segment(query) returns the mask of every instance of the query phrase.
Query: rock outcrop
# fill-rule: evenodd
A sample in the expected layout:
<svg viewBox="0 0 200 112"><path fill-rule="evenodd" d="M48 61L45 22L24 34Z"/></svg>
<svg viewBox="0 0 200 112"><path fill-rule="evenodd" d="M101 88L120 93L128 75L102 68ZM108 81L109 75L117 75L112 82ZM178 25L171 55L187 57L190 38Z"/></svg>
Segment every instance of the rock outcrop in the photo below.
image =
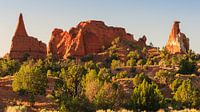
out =
<svg viewBox="0 0 200 112"><path fill-rule="evenodd" d="M13 37L10 51L9 56L13 59L18 59L20 60L24 58L24 56L30 56L31 58L38 59L44 59L46 56L46 48L47 50L46 44L42 42L37 40L38 39L30 36L29 37L26 31L23 19L22 14L20 14L18 24L15 33Z"/></svg>
<svg viewBox="0 0 200 112"><path fill-rule="evenodd" d="M170 33L168 41L166 45L166 49L171 53L173 54L180 53L187 53L187 52L189 49L189 38L187 38L185 34L181 32L180 33L179 23L180 23L179 21L175 21L173 25L171 33Z"/></svg>
<svg viewBox="0 0 200 112"><path fill-rule="evenodd" d="M61 29L54 29L49 43L47 52L52 54L54 58L60 58L58 59L66 58L69 56L81 57L88 54L97 53L102 51L102 48L108 48L111 44L111 43L115 38L120 37L121 39L125 39L134 42L136 42L131 34L127 33L126 32L124 28L116 27L110 27L105 25L104 22L100 21L91 20L91 21L80 22L77 26L70 29L68 34L67 30L66 32ZM146 41L146 38L144 38L140 40L143 45Z"/></svg>
<svg viewBox="0 0 200 112"><path fill-rule="evenodd" d="M139 37L137 44L140 46L145 46L146 44L147 39L145 35L143 35L140 39Z"/></svg>

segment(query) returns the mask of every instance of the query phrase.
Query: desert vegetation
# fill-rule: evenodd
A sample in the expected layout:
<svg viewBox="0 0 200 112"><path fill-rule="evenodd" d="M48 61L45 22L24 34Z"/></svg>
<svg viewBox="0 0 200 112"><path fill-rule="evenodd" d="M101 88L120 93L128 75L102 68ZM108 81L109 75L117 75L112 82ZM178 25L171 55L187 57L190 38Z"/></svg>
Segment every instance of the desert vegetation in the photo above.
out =
<svg viewBox="0 0 200 112"><path fill-rule="evenodd" d="M178 110L188 108L200 109L200 88L199 83L200 79L198 69L199 68L198 64L199 60L198 55L191 51L186 54L178 54L174 55L169 53L164 49L160 50L156 48L148 46L143 48L138 49L137 47L129 47L118 39L113 42L111 47L104 50L108 55L108 57L100 61L94 59L99 56L98 54L85 56L78 60L74 57L71 57L65 60L55 60L50 53L45 60L36 60L28 58L24 61L18 61L5 58L0 60L0 75L2 78L8 76L13 77L12 86L13 92L20 96L27 96L29 104L24 107L16 104L9 104L7 110L14 108L20 109L24 111L28 111L28 109L33 109L38 96L45 96L51 100L55 106L52 111L71 112L85 112L107 110L113 110L115 111L124 109L129 110L141 111L143 110L156 111L160 109L171 110L176 109ZM51 90L47 94L48 80L50 77L54 79L54 82ZM118 50L122 49L126 49L130 48L125 57L122 57ZM39 109L45 111L45 107ZM152 52L153 50L157 52Z"/></svg>

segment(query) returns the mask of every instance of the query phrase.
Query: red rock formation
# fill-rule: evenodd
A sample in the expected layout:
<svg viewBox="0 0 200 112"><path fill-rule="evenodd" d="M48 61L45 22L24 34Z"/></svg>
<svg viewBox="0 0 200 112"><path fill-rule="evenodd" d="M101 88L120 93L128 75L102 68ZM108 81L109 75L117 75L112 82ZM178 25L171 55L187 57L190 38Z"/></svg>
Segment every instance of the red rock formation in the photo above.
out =
<svg viewBox="0 0 200 112"><path fill-rule="evenodd" d="M89 54L101 52L102 48L102 47L107 48L111 45L111 43L115 38L120 37L121 39L125 39L134 42L136 42L131 34L127 33L126 32L124 28L116 27L109 27L104 24L104 22L100 21L91 20L91 21L80 22L77 26L70 29L69 33L60 29L54 29L54 30L51 37L48 48L48 53L53 53L51 54L55 57L62 58L66 58L69 56L73 56L80 57ZM141 42L143 45L146 41L146 38L142 38Z"/></svg>
<svg viewBox="0 0 200 112"><path fill-rule="evenodd" d="M142 36L142 37L138 39L138 42L137 42L139 46L145 46L146 45L146 41L147 39L145 35Z"/></svg>
<svg viewBox="0 0 200 112"><path fill-rule="evenodd" d="M66 52L67 46L66 44L71 42L72 38L71 40L71 37L68 32L66 32L61 29L54 29L53 33L52 31L52 36L50 40L48 49L47 50L48 53L52 53L52 54L54 58L58 58L60 59L64 57L62 56L64 56Z"/></svg>
<svg viewBox="0 0 200 112"><path fill-rule="evenodd" d="M26 31L24 23L22 14L20 14L18 23L17 28L14 35L17 36L28 37L28 35Z"/></svg>
<svg viewBox="0 0 200 112"><path fill-rule="evenodd" d="M173 54L178 53L187 53L187 52L189 49L189 38L187 38L185 34L180 32L179 23L180 23L179 21L175 21L173 25L171 33L170 33L168 41L166 45L166 49L171 53Z"/></svg>
<svg viewBox="0 0 200 112"><path fill-rule="evenodd" d="M29 36L28 35L26 31L23 19L22 14L20 14L18 23L15 33L13 37L10 51L9 56L13 59L17 59L21 60L24 56L26 54L30 56L31 58L35 58L36 59L40 58L42 59L46 57L46 44L42 42L37 40L36 38Z"/></svg>

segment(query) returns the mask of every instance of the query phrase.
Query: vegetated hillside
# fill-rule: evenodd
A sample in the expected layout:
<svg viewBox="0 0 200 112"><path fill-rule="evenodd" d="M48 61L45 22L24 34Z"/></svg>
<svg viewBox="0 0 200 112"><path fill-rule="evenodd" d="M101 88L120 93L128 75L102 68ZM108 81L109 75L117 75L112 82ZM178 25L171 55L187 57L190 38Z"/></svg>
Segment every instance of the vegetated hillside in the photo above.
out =
<svg viewBox="0 0 200 112"><path fill-rule="evenodd" d="M21 96L17 94L17 93L12 90L12 86L13 76L5 76L0 78L0 112L3 112L5 108L5 107L17 105L23 105L31 108L28 108L28 112L36 111L40 111L42 109L57 110L58 107L57 106L53 101L52 99L48 98L45 96L37 96L35 100L36 100L34 107L30 107L30 104L28 100L29 98L29 96ZM47 94L47 95L51 93L53 89L55 82L55 78L49 77L48 80L48 87L46 88Z"/></svg>
<svg viewBox="0 0 200 112"><path fill-rule="evenodd" d="M1 59L0 64L1 77L0 84L1 88L0 89L1 108L5 108L8 106L25 105L28 110L33 111L38 111L41 109L67 111L93 111L101 109L108 109L119 110L123 108L131 110L150 110L155 111L161 108L168 110L172 109L194 108L199 109L200 102L199 97L200 85L199 68L198 64L199 56L190 50L185 54L169 54L163 47L162 51L158 48L151 46L142 47L128 43L130 42L116 38L112 43L112 44L109 48L105 49L100 53L87 55L77 59L74 57L70 57L65 60L54 60L50 54L45 60L34 60L27 58L25 62L20 62L9 59ZM9 74L11 75L16 74L13 76L5 76Z"/></svg>

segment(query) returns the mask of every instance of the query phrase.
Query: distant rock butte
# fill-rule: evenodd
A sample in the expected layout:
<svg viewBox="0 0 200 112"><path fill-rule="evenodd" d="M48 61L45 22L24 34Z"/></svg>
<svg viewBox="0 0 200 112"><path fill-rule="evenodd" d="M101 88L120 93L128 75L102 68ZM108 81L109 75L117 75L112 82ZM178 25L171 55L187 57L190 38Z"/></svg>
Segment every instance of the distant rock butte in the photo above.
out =
<svg viewBox="0 0 200 112"><path fill-rule="evenodd" d="M103 47L108 48L113 40L118 37L122 39L125 39L133 42L133 44L136 43L140 45L145 46L146 44L146 38L145 36L139 39L139 41L134 40L133 35L126 33L126 32L124 28L117 27L107 26L101 21L92 20L88 21L80 22L76 27L72 27L68 32L61 29L57 29L57 28L53 30L51 38L48 47L47 52L53 54L51 55L55 58L60 58L58 59L66 58L69 56L81 57L88 54L96 53L101 52Z"/></svg>
<svg viewBox="0 0 200 112"><path fill-rule="evenodd" d="M173 54L180 53L187 53L187 52L189 49L189 38L187 38L185 34L180 32L179 23L180 23L179 21L175 21L173 25L171 33L170 33L168 41L166 45L166 49L171 53Z"/></svg>
<svg viewBox="0 0 200 112"><path fill-rule="evenodd" d="M22 14L20 14L18 23L15 33L13 37L11 46L9 56L13 59L21 59L19 60L23 59L23 58L26 54L30 56L31 58L38 59L44 59L46 56L46 52L47 54L46 50L47 50L46 44L42 42L37 40L38 39L30 36L29 37L26 31L24 23Z"/></svg>

